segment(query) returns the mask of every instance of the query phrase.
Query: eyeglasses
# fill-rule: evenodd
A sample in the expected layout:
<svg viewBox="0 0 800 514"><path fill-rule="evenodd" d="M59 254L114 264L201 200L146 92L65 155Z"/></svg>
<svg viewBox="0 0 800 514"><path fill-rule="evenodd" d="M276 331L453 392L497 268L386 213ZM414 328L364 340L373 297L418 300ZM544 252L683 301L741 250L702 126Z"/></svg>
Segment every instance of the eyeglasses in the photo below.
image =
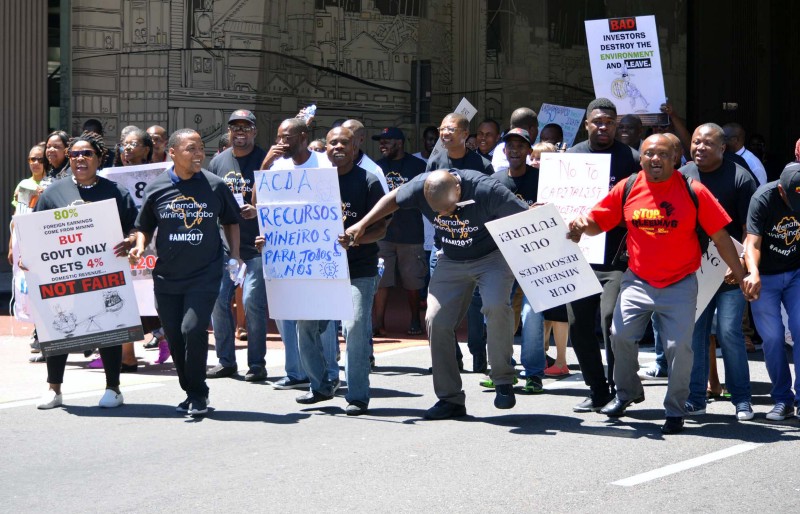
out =
<svg viewBox="0 0 800 514"><path fill-rule="evenodd" d="M132 149L136 149L137 147L142 146L142 143L134 141L135 142L124 143L121 145L123 149L128 149L128 148Z"/></svg>
<svg viewBox="0 0 800 514"><path fill-rule="evenodd" d="M249 133L255 130L255 127L251 126L235 125L229 125L229 130L234 133Z"/></svg>
<svg viewBox="0 0 800 514"><path fill-rule="evenodd" d="M457 127L439 127L437 131L442 132L448 134L452 134L459 130L459 128Z"/></svg>
<svg viewBox="0 0 800 514"><path fill-rule="evenodd" d="M46 160L45 158L31 157L28 158L28 163L32 164L33 163L37 163L44 164Z"/></svg>
<svg viewBox="0 0 800 514"><path fill-rule="evenodd" d="M73 158L83 157L88 158L96 156L96 152L92 150L78 150L76 151L74 150L69 152L69 157L75 159Z"/></svg>

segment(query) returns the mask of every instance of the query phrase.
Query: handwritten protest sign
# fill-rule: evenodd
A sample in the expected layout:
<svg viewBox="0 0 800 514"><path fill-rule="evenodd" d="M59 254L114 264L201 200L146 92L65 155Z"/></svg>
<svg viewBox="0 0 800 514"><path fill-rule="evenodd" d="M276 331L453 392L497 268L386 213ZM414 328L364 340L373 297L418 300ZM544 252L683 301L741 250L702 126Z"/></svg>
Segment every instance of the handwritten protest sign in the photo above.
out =
<svg viewBox="0 0 800 514"><path fill-rule="evenodd" d="M728 267L722 259L716 246L713 241L710 240L707 252L702 256L700 269L696 273L698 284L698 290L695 321L697 321L716 293L723 282L726 271ZM739 255L743 253L744 249L743 245L731 237L731 239Z"/></svg>
<svg viewBox="0 0 800 514"><path fill-rule="evenodd" d="M172 165L168 162L107 168L99 170L98 174L123 186L129 191L137 207L141 209L144 187ZM145 316L157 316L155 304L152 274L157 258L157 253L155 249L155 237L153 237L144 254L137 264L130 265L133 284L140 313Z"/></svg>
<svg viewBox="0 0 800 514"><path fill-rule="evenodd" d="M541 131L547 124L554 123L561 127L564 135L563 142L567 147L571 147L580 128L584 121L585 109L568 107L543 103L538 114L538 118L539 131L535 143L539 143L541 136Z"/></svg>
<svg viewBox="0 0 800 514"><path fill-rule="evenodd" d="M610 175L610 154L554 153L542 153L541 158L537 201L551 203L555 205L563 219L569 222L579 216L586 216L594 205L608 194ZM590 263L604 263L605 233L592 237L584 236L579 243L580 248Z"/></svg>
<svg viewBox="0 0 800 514"><path fill-rule="evenodd" d="M584 21L595 93L596 97L607 97L615 103L618 115L660 112L660 105L666 101L655 16L645 16Z"/></svg>
<svg viewBox="0 0 800 514"><path fill-rule="evenodd" d="M14 220L19 233L22 260L28 269L26 275L34 320L43 354L47 356L116 345L141 339L143 335L127 258L114 256L113 247L123 238L116 203L113 199L76 206L16 216Z"/></svg>
<svg viewBox="0 0 800 514"><path fill-rule="evenodd" d="M465 98L462 99L453 112L464 115L470 122L478 110ZM428 160L429 162L438 158L441 154L446 153L441 141L441 138L439 138L430 155Z"/></svg>
<svg viewBox="0 0 800 514"><path fill-rule="evenodd" d="M343 232L342 208L336 168L298 169L255 172L255 181L259 230L265 241L262 257L270 315L275 319L301 320L306 319L352 319L354 314L346 251L337 243L337 236Z"/></svg>
<svg viewBox="0 0 800 514"><path fill-rule="evenodd" d="M535 312L558 306L602 291L600 284L577 244L566 238L568 228L555 206L550 204L486 223L487 228L499 248Z"/></svg>

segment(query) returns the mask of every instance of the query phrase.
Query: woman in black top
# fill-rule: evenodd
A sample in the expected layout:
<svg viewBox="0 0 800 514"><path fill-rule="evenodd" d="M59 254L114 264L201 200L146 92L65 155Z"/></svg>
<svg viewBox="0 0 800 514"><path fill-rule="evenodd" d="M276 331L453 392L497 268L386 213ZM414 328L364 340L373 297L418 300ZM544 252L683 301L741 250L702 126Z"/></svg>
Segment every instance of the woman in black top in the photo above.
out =
<svg viewBox="0 0 800 514"><path fill-rule="evenodd" d="M66 132L58 130L51 133L47 136L45 155L50 165L51 170L48 170L47 176L52 179L59 179L69 174L68 167L69 161L67 158L67 149L69 142L69 137Z"/></svg>
<svg viewBox="0 0 800 514"><path fill-rule="evenodd" d="M56 181L43 192L35 208L36 212L66 207L83 203L95 202L110 199L116 199L121 226L126 238L120 242L115 241L115 255L124 257L135 241L133 228L137 212L134 202L127 190L111 181L96 175L97 169L103 158L105 153L102 137L94 133L85 133L70 141L67 148L72 176ZM106 379L106 391L99 403L100 407L116 407L123 404L123 397L119 388L119 382L122 351L121 346L100 348ZM46 361L48 372L48 390L37 405L38 409L50 409L62 405L61 387L68 354L47 357ZM48 139L48 146L53 138Z"/></svg>

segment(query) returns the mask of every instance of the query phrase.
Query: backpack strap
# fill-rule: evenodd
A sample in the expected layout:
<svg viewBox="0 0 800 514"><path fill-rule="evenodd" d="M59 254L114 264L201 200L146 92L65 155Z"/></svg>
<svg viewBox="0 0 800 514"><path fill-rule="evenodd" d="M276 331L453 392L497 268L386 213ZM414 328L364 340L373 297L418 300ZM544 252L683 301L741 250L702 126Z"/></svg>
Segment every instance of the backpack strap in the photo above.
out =
<svg viewBox="0 0 800 514"><path fill-rule="evenodd" d="M622 202L621 202L623 213L623 223L624 221L624 208L628 197L632 189L634 183L638 175L638 172L633 172L627 179L623 191Z"/></svg>

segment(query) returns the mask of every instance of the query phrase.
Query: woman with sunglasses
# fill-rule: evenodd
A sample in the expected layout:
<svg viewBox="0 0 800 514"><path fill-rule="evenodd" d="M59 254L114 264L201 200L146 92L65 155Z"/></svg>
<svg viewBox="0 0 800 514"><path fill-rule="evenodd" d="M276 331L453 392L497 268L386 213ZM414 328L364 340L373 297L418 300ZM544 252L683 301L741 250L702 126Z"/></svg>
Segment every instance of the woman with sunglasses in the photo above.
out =
<svg viewBox="0 0 800 514"><path fill-rule="evenodd" d="M69 141L69 135L63 131L59 130L53 132L48 135L46 142L45 156L50 164L50 169L47 176L52 179L59 179L69 175L69 161L66 154Z"/></svg>
<svg viewBox="0 0 800 514"><path fill-rule="evenodd" d="M113 242L116 256L125 256L135 241L134 223L137 215L137 209L127 189L105 178L97 176L96 172L105 154L105 148L101 135L85 132L82 135L70 141L67 147L67 153L72 173L70 177L55 181L42 194L35 208L36 212L62 208L74 205L112 199L116 201L124 240ZM122 405L123 397L119 388L119 381L122 356L122 346L100 348L106 379L106 391L99 403L100 407L110 408ZM62 405L61 386L68 356L67 354L46 357L49 389L36 406L40 409L50 409Z"/></svg>

